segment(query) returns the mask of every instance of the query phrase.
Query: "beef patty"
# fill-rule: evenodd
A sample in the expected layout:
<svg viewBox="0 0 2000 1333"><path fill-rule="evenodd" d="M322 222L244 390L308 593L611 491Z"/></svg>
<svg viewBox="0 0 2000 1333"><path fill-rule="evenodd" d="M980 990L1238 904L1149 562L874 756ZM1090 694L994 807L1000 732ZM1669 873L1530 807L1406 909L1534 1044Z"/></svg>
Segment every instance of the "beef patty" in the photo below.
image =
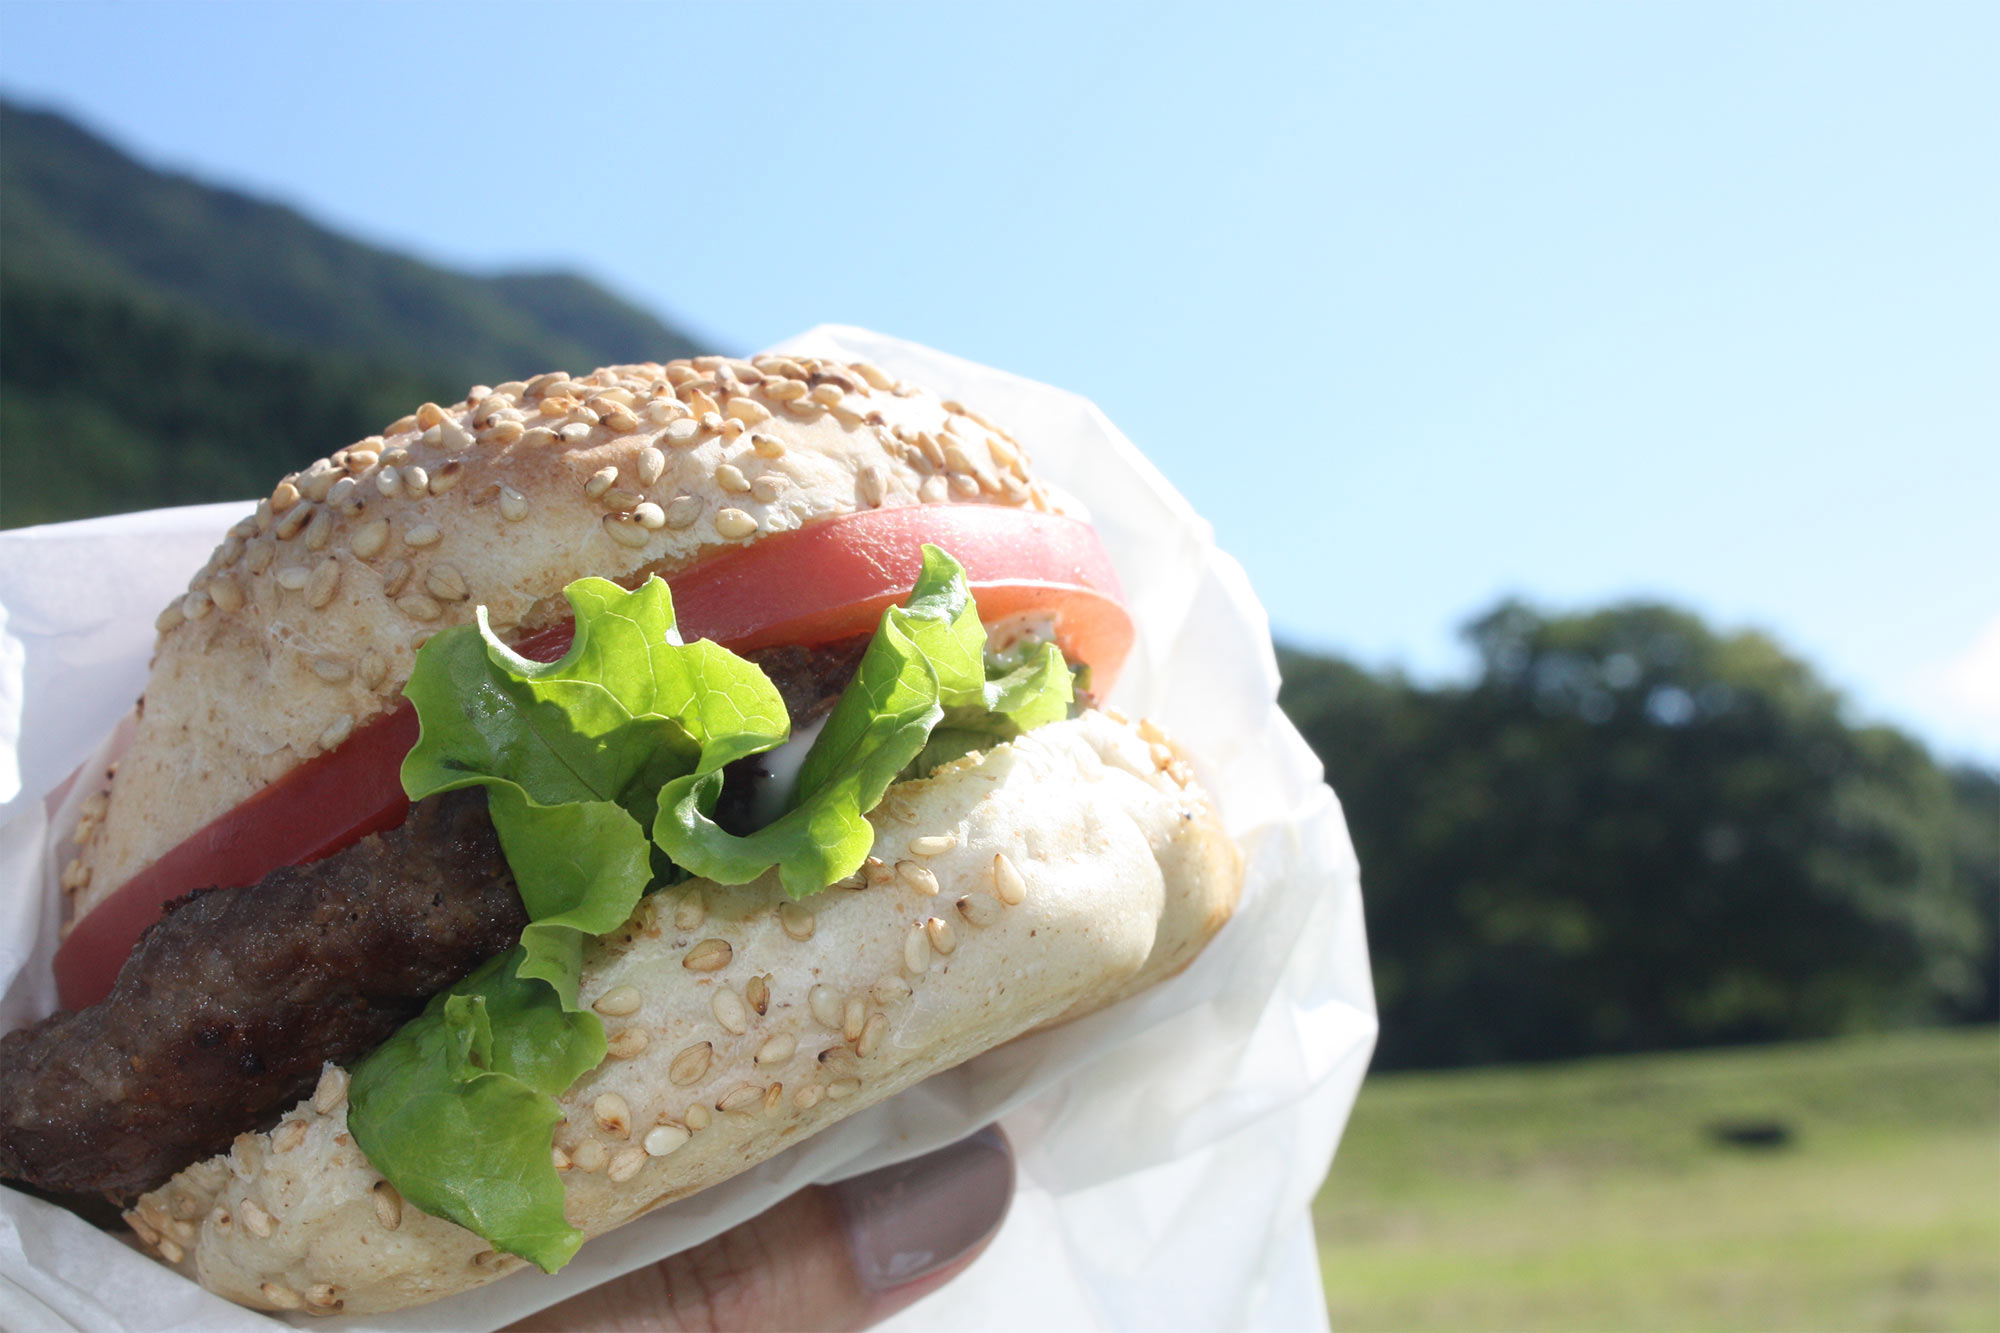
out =
<svg viewBox="0 0 2000 1333"><path fill-rule="evenodd" d="M0 1175L49 1191L130 1196L156 1186L190 1163L227 1149L236 1134L264 1126L311 1091L325 1061L348 1064L380 1044L439 992L517 941L527 919L486 811L485 792L473 788L415 802L405 823L308 865L277 870L255 886L202 892L169 904L164 917L147 929L104 1002L0 1036ZM784 647L745 653L771 677L798 728L825 714L853 675L868 637L812 648ZM719 819L746 808L759 769L755 757L730 766Z"/></svg>

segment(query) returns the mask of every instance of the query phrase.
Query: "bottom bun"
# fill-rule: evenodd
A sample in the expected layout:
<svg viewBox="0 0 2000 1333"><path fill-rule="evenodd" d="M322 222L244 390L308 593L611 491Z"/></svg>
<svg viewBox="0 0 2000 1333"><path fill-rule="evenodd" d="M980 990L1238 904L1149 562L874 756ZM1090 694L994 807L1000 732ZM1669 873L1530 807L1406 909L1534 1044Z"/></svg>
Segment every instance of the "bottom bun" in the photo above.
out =
<svg viewBox="0 0 2000 1333"><path fill-rule="evenodd" d="M732 1176L813 1132L1022 1033L1097 1009L1180 970L1235 909L1241 860L1183 761L1155 733L1094 712L945 766L927 779L895 786L872 816L875 863L853 883L793 904L772 876L732 889L697 880L648 896L626 927L587 948L581 996L619 1014L604 1020L612 1056L568 1090L554 1140L570 1221L591 1236ZM458 1225L405 1206L346 1133L345 1073L329 1066L317 1092L267 1133L240 1136L231 1153L191 1166L126 1214L154 1251L214 1291L250 1307L353 1313L388 1311L468 1290L524 1265ZM710 961L729 958L713 972L685 967L691 949Z"/></svg>

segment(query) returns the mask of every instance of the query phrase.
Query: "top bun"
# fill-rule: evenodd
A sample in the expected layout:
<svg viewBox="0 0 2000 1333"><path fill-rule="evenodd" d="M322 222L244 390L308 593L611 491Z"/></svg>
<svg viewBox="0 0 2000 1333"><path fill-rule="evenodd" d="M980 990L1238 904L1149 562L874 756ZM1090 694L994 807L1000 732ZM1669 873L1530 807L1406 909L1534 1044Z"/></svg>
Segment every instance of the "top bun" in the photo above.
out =
<svg viewBox="0 0 2000 1333"><path fill-rule="evenodd" d="M232 531L157 622L160 636L136 731L107 798L86 803L75 857L61 877L79 917L147 865L252 794L396 705L419 646L440 628L469 622L482 603L502 635L528 633L567 614L560 590L588 573L628 583L686 568L714 548L739 545L856 510L959 501L1060 512L1060 503L1029 476L1013 437L957 404L940 400L869 365L768 355L747 360L707 357L474 387L458 405L430 405L284 479Z"/></svg>

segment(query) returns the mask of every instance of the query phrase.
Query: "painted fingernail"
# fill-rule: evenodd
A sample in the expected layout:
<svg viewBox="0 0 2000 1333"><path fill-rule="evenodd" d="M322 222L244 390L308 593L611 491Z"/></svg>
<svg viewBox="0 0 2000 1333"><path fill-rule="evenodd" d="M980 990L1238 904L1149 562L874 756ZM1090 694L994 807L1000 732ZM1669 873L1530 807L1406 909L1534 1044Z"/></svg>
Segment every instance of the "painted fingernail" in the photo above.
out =
<svg viewBox="0 0 2000 1333"><path fill-rule="evenodd" d="M991 1237L1004 1218L1013 1192L1013 1159L1004 1135L990 1126L975 1135L927 1155L836 1184L831 1189L846 1218L857 1275L867 1288L878 1293L902 1286L944 1268Z"/></svg>

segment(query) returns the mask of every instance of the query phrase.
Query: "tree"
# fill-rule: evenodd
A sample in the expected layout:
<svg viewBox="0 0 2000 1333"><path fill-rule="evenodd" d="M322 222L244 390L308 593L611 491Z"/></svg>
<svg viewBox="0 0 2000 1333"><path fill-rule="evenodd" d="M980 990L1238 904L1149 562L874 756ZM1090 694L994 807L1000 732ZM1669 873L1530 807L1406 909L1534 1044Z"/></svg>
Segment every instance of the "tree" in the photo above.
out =
<svg viewBox="0 0 2000 1333"><path fill-rule="evenodd" d="M1993 855L1980 849L1998 810L1991 775L1945 773L1917 743L1887 728L1851 726L1836 693L1762 634L1719 635L1686 612L1645 603L1556 618L1508 601L1466 628L1480 667L1471 685L1428 690L1339 663L1287 653L1284 702L1326 764L1347 808L1361 858L1384 1029L1381 1064L1455 1064L1802 1036L1993 1013Z"/></svg>

